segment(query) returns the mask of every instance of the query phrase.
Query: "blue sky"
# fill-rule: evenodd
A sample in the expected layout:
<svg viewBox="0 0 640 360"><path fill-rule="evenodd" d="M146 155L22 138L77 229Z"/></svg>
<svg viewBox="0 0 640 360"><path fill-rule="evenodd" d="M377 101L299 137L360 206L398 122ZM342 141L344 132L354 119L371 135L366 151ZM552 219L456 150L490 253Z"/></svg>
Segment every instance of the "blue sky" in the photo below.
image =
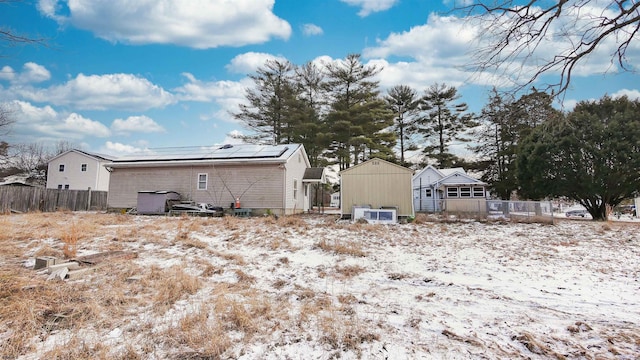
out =
<svg viewBox="0 0 640 360"><path fill-rule="evenodd" d="M298 66L310 61L325 63L342 59L350 53L362 53L364 63L384 67L378 77L381 91L398 84L410 85L420 92L436 82L457 86L464 101L476 112L482 107L492 86L505 83L491 74L474 75L461 69L474 55L475 39L482 30L449 13L453 1L399 0L211 0L192 1L170 0L29 0L21 2L0 3L0 25L29 36L47 38L47 46L0 47L0 101L13 110L16 121L9 134L1 139L11 143L54 143L64 140L90 151L119 155L151 148L179 146L220 144L230 142L229 134L247 131L229 115L244 98L245 89L253 84L246 76L270 58L285 58ZM625 94L633 98L640 97L639 75L628 72L620 72L610 58L612 44L591 55L574 76L572 85L565 98L564 108L571 108L576 101ZM639 51L635 43L627 52L633 65ZM552 54L558 44L539 49L541 54Z"/></svg>

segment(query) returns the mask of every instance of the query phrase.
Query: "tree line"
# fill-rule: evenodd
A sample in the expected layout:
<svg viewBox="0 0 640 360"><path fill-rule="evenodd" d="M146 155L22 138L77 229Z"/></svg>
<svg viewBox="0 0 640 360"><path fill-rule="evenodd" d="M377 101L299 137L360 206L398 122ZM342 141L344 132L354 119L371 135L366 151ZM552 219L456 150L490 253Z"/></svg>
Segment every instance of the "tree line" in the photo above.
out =
<svg viewBox="0 0 640 360"><path fill-rule="evenodd" d="M439 168L461 166L480 173L494 196L503 199L519 198L535 200L554 197L565 197L583 204L595 219L606 219L606 210L637 194L640 186L640 102L623 97L613 99L605 95L601 100L580 102L568 113L553 107L554 95L534 89L518 97L511 93L501 93L494 89L490 92L487 102L478 114L471 113L455 87L444 84L433 84L420 92L406 85L394 85L383 94L374 78L381 69L374 65L363 65L358 54L351 54L344 59L320 66L313 63L297 66L286 60L269 60L251 76L256 86L246 90L246 101L234 115L251 133L239 136L243 141L269 144L302 143L307 150L312 166L336 165L343 170L373 157L382 158L407 167L422 167L430 163ZM450 149L453 144L465 144L475 154L474 159L463 159ZM421 155L418 161L408 161L408 153Z"/></svg>
<svg viewBox="0 0 640 360"><path fill-rule="evenodd" d="M407 153L421 150L426 158L434 161L438 166L449 167L464 161L450 151L451 141L470 141L465 135L466 131L477 125L466 104L459 101L460 97L456 88L442 84L433 84L421 94L406 85L396 85L382 95L375 77L382 69L374 65L363 65L359 54L350 54L344 59L320 66L310 62L299 67L286 60L269 60L253 74L249 75L256 85L246 91L246 101L233 116L244 124L251 134L237 136L245 142L270 144L299 143L304 144L313 167L336 163L341 171L373 157L381 158L407 166L413 164L407 160Z"/></svg>

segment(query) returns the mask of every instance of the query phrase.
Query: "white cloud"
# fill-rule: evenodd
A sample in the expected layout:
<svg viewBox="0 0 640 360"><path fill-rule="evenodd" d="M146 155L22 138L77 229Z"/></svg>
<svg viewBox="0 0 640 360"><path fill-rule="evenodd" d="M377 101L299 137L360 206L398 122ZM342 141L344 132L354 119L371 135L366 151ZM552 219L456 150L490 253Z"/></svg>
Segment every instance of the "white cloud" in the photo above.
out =
<svg viewBox="0 0 640 360"><path fill-rule="evenodd" d="M12 111L17 120L11 134L17 138L28 137L41 139L44 138L52 140L79 140L89 137L106 137L111 134L110 130L100 122L86 118L80 114L74 113L58 113L50 106L38 107L23 101L13 101L7 104Z"/></svg>
<svg viewBox="0 0 640 360"><path fill-rule="evenodd" d="M3 66L0 70L0 80L12 81L15 77L16 75L14 69L9 66Z"/></svg>
<svg viewBox="0 0 640 360"><path fill-rule="evenodd" d="M302 31L304 35L308 36L321 35L323 34L323 29L320 27L314 24L304 24L302 27Z"/></svg>
<svg viewBox="0 0 640 360"><path fill-rule="evenodd" d="M192 1L170 0L159 1L153 0L40 0L38 7L41 13L63 24L67 24L93 32L98 37L114 42L122 42L134 44L172 44L202 49L224 46L232 46L236 47L267 42L274 37L288 39L291 33L291 27L288 22L276 16L273 12L274 0L208 0Z"/></svg>
<svg viewBox="0 0 640 360"><path fill-rule="evenodd" d="M611 97L616 98L623 97L621 96L626 96L631 100L640 100L640 90L634 89L620 89L620 90L612 94L611 93Z"/></svg>
<svg viewBox="0 0 640 360"><path fill-rule="evenodd" d="M236 56L231 60L230 64L227 65L226 68L229 72L236 73L244 74L253 73L260 67L264 67L267 60L271 60L286 61L287 59L281 56L278 56L266 53L251 52L247 52Z"/></svg>
<svg viewBox="0 0 640 360"><path fill-rule="evenodd" d="M394 6L399 0L339 0L351 6L356 6L361 8L358 14L361 17L365 17L373 13L387 10Z"/></svg>
<svg viewBox="0 0 640 360"><path fill-rule="evenodd" d="M50 79L52 74L48 71L45 67L32 62L28 62L23 65L24 71L19 77L19 82L30 83L34 83L46 81Z"/></svg>
<svg viewBox="0 0 640 360"><path fill-rule="evenodd" d="M85 75L81 74L64 84L37 90L26 88L16 89L15 92L26 99L39 102L49 102L55 105L66 105L73 106L79 109L104 110L111 110L115 109L140 111L152 108L160 108L175 102L174 96L146 79L129 74Z"/></svg>
<svg viewBox="0 0 640 360"><path fill-rule="evenodd" d="M124 144L117 142L108 141L101 147L100 152L102 153L109 154L117 157L118 156L126 155L130 154L139 153L149 152L146 147L138 147L131 145Z"/></svg>
<svg viewBox="0 0 640 360"><path fill-rule="evenodd" d="M182 74L189 82L173 90L180 101L191 101L206 102L217 101L226 98L244 98L245 94L245 88L253 83L248 78L240 81L214 81L208 82L199 80L189 73Z"/></svg>
<svg viewBox="0 0 640 360"><path fill-rule="evenodd" d="M5 66L0 69L0 80L6 80L12 83L22 84L33 83L37 83L49 80L51 76L50 72L43 66L32 62L28 62L23 65L23 72L18 72L9 66Z"/></svg>
<svg viewBox="0 0 640 360"><path fill-rule="evenodd" d="M164 128L152 119L146 116L131 116L126 119L115 119L112 124L111 127L112 130L118 133L124 133L139 132L146 133L161 132L165 132Z"/></svg>

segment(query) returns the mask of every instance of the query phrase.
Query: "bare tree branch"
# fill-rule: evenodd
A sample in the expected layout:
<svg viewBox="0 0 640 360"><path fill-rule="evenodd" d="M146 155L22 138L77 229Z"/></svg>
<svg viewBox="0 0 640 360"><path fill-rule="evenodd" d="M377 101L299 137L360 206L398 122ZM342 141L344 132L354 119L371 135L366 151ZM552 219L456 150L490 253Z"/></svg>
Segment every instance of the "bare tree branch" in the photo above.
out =
<svg viewBox="0 0 640 360"><path fill-rule="evenodd" d="M588 0L565 0L553 1L531 0L521 6L514 0L488 1L477 1L470 5L458 7L455 11L461 12L470 19L481 24L482 28L480 51L473 56L476 60L468 65L478 74L494 70L498 75L513 80L515 92L529 87L546 75L558 75L557 80L544 84L546 92L550 90L557 95L565 94L579 66L586 64L588 56L600 50L606 51L610 47L611 64L609 68L616 67L623 71L637 71L633 65L636 61L630 61L626 56L627 52L638 41L637 35L640 28L640 2L629 0L611 0L607 2ZM550 46L555 46L554 54L550 55L543 53Z"/></svg>
<svg viewBox="0 0 640 360"><path fill-rule="evenodd" d="M44 45L47 39L44 38L34 37L22 34L15 30L0 24L0 49L4 49L18 46L23 45L35 44ZM13 3L18 3L23 1L21 0L0 0L0 5L7 5ZM4 51L0 51L0 58L8 56ZM3 14L7 11L3 9Z"/></svg>

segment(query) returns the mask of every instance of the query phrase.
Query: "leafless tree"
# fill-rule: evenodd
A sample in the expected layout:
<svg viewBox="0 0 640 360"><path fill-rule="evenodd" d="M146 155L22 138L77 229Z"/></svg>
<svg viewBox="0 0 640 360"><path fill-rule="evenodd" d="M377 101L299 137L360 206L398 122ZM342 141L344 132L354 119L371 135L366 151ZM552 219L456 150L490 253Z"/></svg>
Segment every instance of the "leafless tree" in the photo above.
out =
<svg viewBox="0 0 640 360"><path fill-rule="evenodd" d="M11 125L16 121L12 116L12 112L6 104L0 103L0 136L7 135L10 131Z"/></svg>
<svg viewBox="0 0 640 360"><path fill-rule="evenodd" d="M16 46L27 44L44 44L44 39L21 34L15 30L0 24L0 49L5 49ZM9 6L13 3L18 3L23 1L21 0L0 0L0 5L5 5ZM0 53L0 57L6 56L1 51ZM6 12L3 8L3 13Z"/></svg>
<svg viewBox="0 0 640 360"><path fill-rule="evenodd" d="M470 65L479 73L496 69L499 75L509 75L515 77L516 90L527 88L546 74L559 73L558 80L547 83L544 90L553 92L557 95L565 94L578 67L586 62L586 58L600 49L611 57L610 67L618 67L624 71L635 71L633 64L637 64L637 59L630 59L625 55L639 42L638 31L640 27L640 2L636 0L531 0L523 1L507 0L476 1L456 7L456 11L461 12L473 21L480 21L482 28L480 52L474 56L475 61ZM554 53L545 58L542 48L547 45L553 45ZM533 68L527 69L530 64Z"/></svg>

